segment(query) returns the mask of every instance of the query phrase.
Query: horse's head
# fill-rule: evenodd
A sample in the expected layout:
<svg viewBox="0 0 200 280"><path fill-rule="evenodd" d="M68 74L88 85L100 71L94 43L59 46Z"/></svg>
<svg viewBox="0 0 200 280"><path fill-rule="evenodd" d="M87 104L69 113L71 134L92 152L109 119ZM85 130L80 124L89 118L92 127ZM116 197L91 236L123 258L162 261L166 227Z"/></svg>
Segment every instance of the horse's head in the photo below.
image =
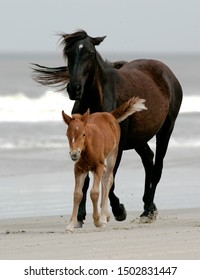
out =
<svg viewBox="0 0 200 280"><path fill-rule="evenodd" d="M82 151L84 150L85 146L86 129L86 125L89 114L89 109L84 115L76 114L72 115L72 118L63 111L62 112L63 119L64 121L68 126L67 133L66 132L68 139L69 143L70 153L69 151L72 160L75 161L79 160Z"/></svg>
<svg viewBox="0 0 200 280"><path fill-rule="evenodd" d="M95 46L100 44L106 37L95 37L95 38L88 36L85 31L78 31L72 34L62 34L63 39L62 44L65 46L63 51L64 55L67 59L68 63L69 78L69 82L67 86L67 89L70 99L75 100L81 99L84 89L86 83L89 78L94 76L95 63L96 59L96 51Z"/></svg>

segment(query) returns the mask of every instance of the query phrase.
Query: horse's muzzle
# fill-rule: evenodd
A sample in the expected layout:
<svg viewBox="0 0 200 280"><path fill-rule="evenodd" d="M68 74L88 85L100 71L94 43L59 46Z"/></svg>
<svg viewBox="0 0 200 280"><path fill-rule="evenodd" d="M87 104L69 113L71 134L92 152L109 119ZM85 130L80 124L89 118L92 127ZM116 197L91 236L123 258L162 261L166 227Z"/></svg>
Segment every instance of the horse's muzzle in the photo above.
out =
<svg viewBox="0 0 200 280"><path fill-rule="evenodd" d="M81 98L82 92L82 88L81 84L76 84L74 85L70 83L68 83L67 86L67 91L69 95L69 98L72 100L79 100Z"/></svg>

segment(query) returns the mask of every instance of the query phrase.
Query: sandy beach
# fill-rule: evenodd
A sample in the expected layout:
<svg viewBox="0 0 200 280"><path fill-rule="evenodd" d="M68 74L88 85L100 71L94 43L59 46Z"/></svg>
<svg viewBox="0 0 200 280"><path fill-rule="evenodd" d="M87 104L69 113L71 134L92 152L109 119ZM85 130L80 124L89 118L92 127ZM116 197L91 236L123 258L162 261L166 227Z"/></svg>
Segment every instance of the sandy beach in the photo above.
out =
<svg viewBox="0 0 200 280"><path fill-rule="evenodd" d="M111 220L105 229L97 229L93 224L91 210L91 202L88 196L87 217L83 229L76 229L73 234L66 234L65 229L70 217L72 206L72 199L74 184L73 165L67 155L67 149L30 151L25 153L23 151L17 152L11 150L1 154L2 169L0 200L1 209L0 216L0 260L26 260L33 259L55 260L114 259L148 259L179 259L187 260L200 259L200 212L199 163L200 151L196 148L170 148L167 155L162 179L158 187L155 200L159 211L156 222L149 224L139 224L139 217L143 209L142 197L143 193L144 173L141 163L134 151L125 153L116 179L117 184L116 193L124 204L128 213L126 221L118 223L111 214Z"/></svg>
<svg viewBox="0 0 200 280"><path fill-rule="evenodd" d="M113 217L105 229L99 229L95 228L92 222L91 215L89 215L82 229L76 229L73 234L65 233L64 229L67 221L70 217L62 216L1 220L0 225L0 259L5 259L9 260L14 259L18 260L33 259L77 260L90 259L101 259L105 260L112 259L152 259L150 260L159 259L171 259L192 260L200 258L200 209L183 209L179 210L164 210L160 211L156 222L149 224L139 224L139 212L129 212L126 222L116 222Z"/></svg>

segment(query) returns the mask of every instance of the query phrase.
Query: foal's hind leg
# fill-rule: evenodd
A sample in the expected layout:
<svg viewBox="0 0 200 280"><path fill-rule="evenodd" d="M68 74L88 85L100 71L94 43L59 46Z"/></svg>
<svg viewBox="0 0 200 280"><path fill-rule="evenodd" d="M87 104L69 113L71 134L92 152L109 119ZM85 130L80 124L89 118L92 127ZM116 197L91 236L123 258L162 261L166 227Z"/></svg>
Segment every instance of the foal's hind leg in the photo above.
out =
<svg viewBox="0 0 200 280"><path fill-rule="evenodd" d="M106 169L103 175L102 182L102 193L101 212L101 223L105 226L110 219L110 216L108 210L108 197L110 190L111 187L113 183L113 171L116 160L117 150L114 154L110 155L107 159Z"/></svg>
<svg viewBox="0 0 200 280"><path fill-rule="evenodd" d="M113 179L113 183L111 188L109 194L110 203L112 210L114 216L117 221L122 221L126 219L127 214L125 208L123 204L121 204L119 199L114 193L115 183ZM120 163L122 155L122 148L119 147L119 149L116 162L115 165L113 173L114 178L115 176Z"/></svg>
<svg viewBox="0 0 200 280"><path fill-rule="evenodd" d="M98 202L100 190L99 189L100 184L102 176L103 176L104 169L104 165L103 164L99 164L96 168L95 172L93 172L94 178L93 184L92 188L90 192L90 196L93 204L93 215L94 223L96 227L101 227L102 225L100 218L100 216L98 208Z"/></svg>

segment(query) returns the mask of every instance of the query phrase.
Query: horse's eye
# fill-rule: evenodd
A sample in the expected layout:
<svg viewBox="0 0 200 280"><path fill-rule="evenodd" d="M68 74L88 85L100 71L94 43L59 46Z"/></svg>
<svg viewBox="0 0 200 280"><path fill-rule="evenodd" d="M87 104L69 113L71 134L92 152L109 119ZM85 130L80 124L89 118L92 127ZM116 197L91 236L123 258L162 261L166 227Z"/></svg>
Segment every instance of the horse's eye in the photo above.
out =
<svg viewBox="0 0 200 280"><path fill-rule="evenodd" d="M90 58L94 58L95 54L94 52L90 52L89 54Z"/></svg>
<svg viewBox="0 0 200 280"><path fill-rule="evenodd" d="M85 137L85 133L83 133L83 137Z"/></svg>

